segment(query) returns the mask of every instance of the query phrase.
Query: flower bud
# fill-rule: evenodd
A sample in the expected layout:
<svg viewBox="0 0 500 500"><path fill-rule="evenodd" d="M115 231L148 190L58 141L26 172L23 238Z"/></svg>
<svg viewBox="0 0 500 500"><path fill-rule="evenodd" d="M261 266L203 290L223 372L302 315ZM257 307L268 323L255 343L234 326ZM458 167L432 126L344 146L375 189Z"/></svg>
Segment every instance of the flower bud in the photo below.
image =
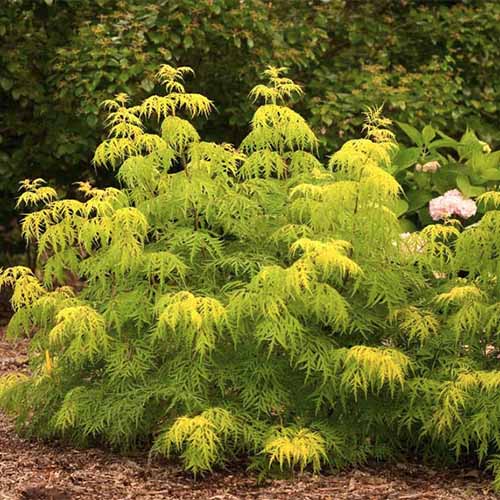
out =
<svg viewBox="0 0 500 500"><path fill-rule="evenodd" d="M426 163L422 166L422 171L425 172L435 173L441 166L440 166L439 162L435 161L431 161Z"/></svg>

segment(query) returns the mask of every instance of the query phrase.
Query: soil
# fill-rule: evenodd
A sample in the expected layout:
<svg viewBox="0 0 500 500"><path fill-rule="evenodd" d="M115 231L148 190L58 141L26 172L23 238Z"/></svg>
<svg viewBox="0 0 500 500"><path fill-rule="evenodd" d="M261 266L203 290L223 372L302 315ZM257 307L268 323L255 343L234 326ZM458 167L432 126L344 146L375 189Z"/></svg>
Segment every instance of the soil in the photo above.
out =
<svg viewBox="0 0 500 500"><path fill-rule="evenodd" d="M271 480L259 486L254 475L249 474L240 466L216 472L202 479L195 480L172 463L158 461L148 464L146 453L129 456L118 455L102 449L75 449L61 443L45 443L23 439L16 434L8 418L0 412L0 500L29 499L37 500L180 499L226 500L243 499L278 500L313 499L349 500L368 499L372 500L483 499L500 498L492 493L489 478L476 469L435 470L422 465L407 463L391 465L376 465L351 469L334 475L303 475L287 480ZM0 373L26 370L26 343L8 344L0 337Z"/></svg>

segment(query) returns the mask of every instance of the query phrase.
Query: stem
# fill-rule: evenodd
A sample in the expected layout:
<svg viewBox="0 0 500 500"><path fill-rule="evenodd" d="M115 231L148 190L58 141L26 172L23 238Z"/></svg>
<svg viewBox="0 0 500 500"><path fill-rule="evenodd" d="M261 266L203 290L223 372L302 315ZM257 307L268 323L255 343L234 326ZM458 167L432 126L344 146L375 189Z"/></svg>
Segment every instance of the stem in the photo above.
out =
<svg viewBox="0 0 500 500"><path fill-rule="evenodd" d="M200 226L199 212L198 211L196 207L194 209L194 230L197 231L199 230Z"/></svg>

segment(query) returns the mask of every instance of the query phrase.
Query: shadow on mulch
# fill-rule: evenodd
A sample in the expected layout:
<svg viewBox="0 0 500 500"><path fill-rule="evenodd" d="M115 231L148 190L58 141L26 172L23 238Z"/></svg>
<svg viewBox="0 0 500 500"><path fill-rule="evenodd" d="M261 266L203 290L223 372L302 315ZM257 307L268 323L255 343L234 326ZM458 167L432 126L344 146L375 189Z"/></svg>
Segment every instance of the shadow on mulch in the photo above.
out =
<svg viewBox="0 0 500 500"><path fill-rule="evenodd" d="M17 436L9 419L0 412L0 500L104 500L141 499L150 500L169 499L232 500L237 499L286 500L305 499L357 500L366 499L408 500L445 499L449 500L468 499L493 499L500 498L491 492L489 479L476 470L435 470L422 465L407 463L354 468L334 475L317 475L305 474L290 480L272 480L258 487L255 476L247 474L243 468L237 466L215 473L196 481L172 463L158 460L148 465L147 454L129 456L119 455L100 449L75 449L58 443L48 444L23 439ZM10 344L5 342L0 331L0 373L26 370L26 341Z"/></svg>

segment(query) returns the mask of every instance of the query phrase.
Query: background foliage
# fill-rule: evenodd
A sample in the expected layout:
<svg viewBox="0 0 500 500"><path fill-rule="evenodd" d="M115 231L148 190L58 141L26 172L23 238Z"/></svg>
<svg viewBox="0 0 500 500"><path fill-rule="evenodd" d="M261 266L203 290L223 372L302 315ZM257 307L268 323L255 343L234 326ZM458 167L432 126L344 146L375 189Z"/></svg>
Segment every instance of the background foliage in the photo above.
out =
<svg viewBox="0 0 500 500"><path fill-rule="evenodd" d="M200 132L209 139L220 135L235 143L242 138L252 111L244 98L266 64L286 65L312 98L297 107L309 120L324 147L330 150L359 132L364 106L385 103L385 114L400 121L411 123L420 130L429 123L456 138L470 124L490 144L498 140L499 92L500 77L494 65L499 56L500 3L492 1L417 1L399 0L361 1L245 0L189 0L169 1L85 0L5 0L0 13L0 167L2 196L11 199L21 178L43 176L62 188L75 179L95 176L89 168L91 153L104 134L98 119L100 101L122 90L141 98L157 90L152 75L161 62L188 64L198 70L195 83L199 91L214 101L219 111L209 123L197 123ZM5 205L0 212L2 225L12 226L12 211ZM13 251L5 240L4 251Z"/></svg>

